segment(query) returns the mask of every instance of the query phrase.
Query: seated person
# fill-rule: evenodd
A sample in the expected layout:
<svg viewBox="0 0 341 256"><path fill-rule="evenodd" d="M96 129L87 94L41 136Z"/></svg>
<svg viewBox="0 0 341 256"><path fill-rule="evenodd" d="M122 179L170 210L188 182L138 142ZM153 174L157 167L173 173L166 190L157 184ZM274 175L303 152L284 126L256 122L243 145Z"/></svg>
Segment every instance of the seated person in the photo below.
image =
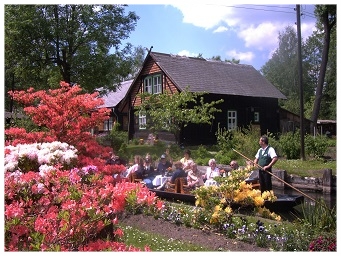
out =
<svg viewBox="0 0 341 256"><path fill-rule="evenodd" d="M238 170L239 166L237 161L236 160L232 160L230 163L230 168L231 166L232 170Z"/></svg>
<svg viewBox="0 0 341 256"><path fill-rule="evenodd" d="M206 171L206 172L202 177L205 184L206 185L208 185L214 183L212 181L214 177L220 176L220 171L218 167L217 168L216 160L214 159L210 159L208 163L209 165L209 166Z"/></svg>
<svg viewBox="0 0 341 256"><path fill-rule="evenodd" d="M165 155L166 155L166 159L172 164L173 164L173 160L170 154L170 149L168 148L166 148Z"/></svg>
<svg viewBox="0 0 341 256"><path fill-rule="evenodd" d="M187 177L187 185L191 188L195 188L204 185L204 184L201 173L200 172L197 167L197 165L198 164L194 163L190 166L193 168L188 172Z"/></svg>
<svg viewBox="0 0 341 256"><path fill-rule="evenodd" d="M122 159L117 155L116 155L112 152L110 152L110 156L108 160L106 161L106 165L126 165L126 161L125 161Z"/></svg>
<svg viewBox="0 0 341 256"><path fill-rule="evenodd" d="M166 155L164 154L162 154L160 158L160 160L158 164L156 172L158 173L156 174L161 174L163 176L168 172L169 168L172 168L172 164L167 160L166 159Z"/></svg>
<svg viewBox="0 0 341 256"><path fill-rule="evenodd" d="M131 166L127 171L125 175L126 179L131 173L135 173L136 174L136 178L141 179L144 171L144 165L143 158L139 155L135 155L134 158L134 165Z"/></svg>
<svg viewBox="0 0 341 256"><path fill-rule="evenodd" d="M154 187L152 183L153 179L158 175L157 169L154 166L152 162L152 158L151 158L150 154L147 154L145 158L144 164L143 181L149 189Z"/></svg>
<svg viewBox="0 0 341 256"><path fill-rule="evenodd" d="M185 151L184 149L184 157L180 159L180 161L183 165L183 170L187 173L191 170L191 166L194 162L192 158L191 159L191 154L190 150L186 149Z"/></svg>
<svg viewBox="0 0 341 256"><path fill-rule="evenodd" d="M163 184L162 184L156 189L160 189L163 190L168 181L169 182L173 184L175 183L175 179L178 178L183 177L187 177L187 173L182 169L182 163L179 161L178 161L174 163L175 169L175 170L170 178L166 180Z"/></svg>
<svg viewBox="0 0 341 256"><path fill-rule="evenodd" d="M237 161L235 160L231 160L230 164L229 165L225 170L225 176L227 172L228 177L229 176L231 175L232 171L237 170L239 169L239 165Z"/></svg>

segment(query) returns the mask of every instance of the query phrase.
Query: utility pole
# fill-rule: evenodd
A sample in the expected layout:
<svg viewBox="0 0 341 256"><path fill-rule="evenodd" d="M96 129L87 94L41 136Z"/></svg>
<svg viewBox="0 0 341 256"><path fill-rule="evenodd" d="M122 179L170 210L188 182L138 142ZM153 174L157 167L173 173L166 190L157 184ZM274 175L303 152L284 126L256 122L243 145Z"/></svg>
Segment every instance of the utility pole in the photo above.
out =
<svg viewBox="0 0 341 256"><path fill-rule="evenodd" d="M300 5L296 5L297 23L297 27L298 47L298 66L299 82L300 102L300 130L301 156L301 160L305 160L304 136L305 127L304 124L304 110L303 93L303 89L302 68L302 64L301 43L301 26L300 15L301 17L300 9Z"/></svg>

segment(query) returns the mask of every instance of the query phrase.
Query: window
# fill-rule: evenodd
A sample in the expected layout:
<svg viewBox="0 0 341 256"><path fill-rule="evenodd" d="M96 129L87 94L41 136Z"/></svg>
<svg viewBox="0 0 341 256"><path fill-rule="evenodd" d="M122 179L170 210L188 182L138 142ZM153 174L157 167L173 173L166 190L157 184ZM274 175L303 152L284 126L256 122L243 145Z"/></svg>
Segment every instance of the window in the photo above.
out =
<svg viewBox="0 0 341 256"><path fill-rule="evenodd" d="M144 82L145 88L144 92L152 94L152 77L149 77L145 79Z"/></svg>
<svg viewBox="0 0 341 256"><path fill-rule="evenodd" d="M144 79L144 92L146 92L152 94L157 94L162 93L162 82L161 75L157 75L153 76L149 76Z"/></svg>
<svg viewBox="0 0 341 256"><path fill-rule="evenodd" d="M113 126L113 117L110 117L109 119L104 122L104 131L108 131L112 130Z"/></svg>
<svg viewBox="0 0 341 256"><path fill-rule="evenodd" d="M227 116L228 114L227 119L227 126L228 130L235 130L237 127L237 111L228 111Z"/></svg>
<svg viewBox="0 0 341 256"><path fill-rule="evenodd" d="M259 122L259 112L254 112L254 122Z"/></svg>
<svg viewBox="0 0 341 256"><path fill-rule="evenodd" d="M145 111L140 111L139 114L139 129L146 129L146 115Z"/></svg>

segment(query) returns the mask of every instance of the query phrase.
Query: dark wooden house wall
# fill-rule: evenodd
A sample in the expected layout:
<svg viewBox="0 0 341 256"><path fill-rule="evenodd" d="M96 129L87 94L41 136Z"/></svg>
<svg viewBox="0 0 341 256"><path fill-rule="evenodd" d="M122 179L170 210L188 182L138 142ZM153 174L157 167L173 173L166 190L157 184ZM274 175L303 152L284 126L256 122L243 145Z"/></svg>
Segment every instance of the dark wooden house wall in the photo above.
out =
<svg viewBox="0 0 341 256"><path fill-rule="evenodd" d="M232 110L237 111L237 126L240 128L248 128L250 125L260 127L260 135L265 134L268 132L277 133L279 132L279 112L277 99L269 98L262 98L226 95L215 95L209 94L204 98L208 101L215 101L219 99L224 99L224 102L217 106L223 112L216 113L211 125L206 124L194 125L190 125L184 128L181 139L184 144L216 144L216 133L218 128L227 128L227 111ZM260 118L260 122L254 122L254 112L259 112Z"/></svg>
<svg viewBox="0 0 341 256"><path fill-rule="evenodd" d="M300 129L300 116L284 109L280 108L279 109L280 117L279 115L280 123L280 133L293 132L294 132L299 129ZM310 126L312 122L308 119L304 119L304 125L305 133L310 133Z"/></svg>

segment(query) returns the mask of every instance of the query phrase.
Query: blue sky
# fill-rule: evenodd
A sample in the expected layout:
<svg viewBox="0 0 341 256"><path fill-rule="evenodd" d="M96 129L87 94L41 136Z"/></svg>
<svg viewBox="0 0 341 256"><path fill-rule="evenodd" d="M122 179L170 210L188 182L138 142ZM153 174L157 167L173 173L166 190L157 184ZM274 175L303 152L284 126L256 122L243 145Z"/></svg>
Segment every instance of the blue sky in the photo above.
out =
<svg viewBox="0 0 341 256"><path fill-rule="evenodd" d="M143 3L145 4L128 3L127 11L133 11L140 17L134 30L125 42L129 42L135 46L142 46L149 49L153 45L152 51L197 57L201 53L204 58L211 58L218 55L224 60L238 59L241 64L248 64L253 66L258 70L270 59L273 52L278 46L278 32L283 32L286 26L292 26L296 29L296 23L297 19L295 10L296 4L281 5L277 4L258 4L238 5L233 2L213 0L208 3L184 1L172 1L166 4ZM301 33L304 41L315 30L314 5L301 4Z"/></svg>

